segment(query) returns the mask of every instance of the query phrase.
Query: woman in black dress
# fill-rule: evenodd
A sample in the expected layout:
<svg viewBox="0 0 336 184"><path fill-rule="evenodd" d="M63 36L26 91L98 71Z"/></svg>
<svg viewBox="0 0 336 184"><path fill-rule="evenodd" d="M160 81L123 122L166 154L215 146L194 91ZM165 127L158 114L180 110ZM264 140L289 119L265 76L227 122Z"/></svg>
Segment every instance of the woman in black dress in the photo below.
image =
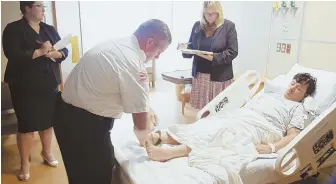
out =
<svg viewBox="0 0 336 184"><path fill-rule="evenodd" d="M8 24L4 30L3 35L3 49L8 61L5 73L5 82L9 84L13 106L18 120L18 127L17 142L21 160L21 166L19 179L25 181L29 179L29 158L33 140L34 132L38 130L41 140L43 149L41 155L46 164L53 167L57 166L58 162L51 153L52 127L52 117L54 109L54 103L60 81L60 77L59 64L68 56L68 49L56 50L52 47L61 38L53 27L42 22L44 15L44 6L42 2L36 1L20 1L20 9L23 15L22 19Z"/></svg>

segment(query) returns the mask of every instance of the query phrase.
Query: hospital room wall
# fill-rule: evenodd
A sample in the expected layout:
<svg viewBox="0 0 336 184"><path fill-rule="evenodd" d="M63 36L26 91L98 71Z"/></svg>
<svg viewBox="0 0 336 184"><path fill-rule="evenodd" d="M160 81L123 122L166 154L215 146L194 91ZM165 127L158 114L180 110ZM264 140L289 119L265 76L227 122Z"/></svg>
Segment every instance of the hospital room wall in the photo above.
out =
<svg viewBox="0 0 336 184"><path fill-rule="evenodd" d="M297 60L296 50L299 42L303 11L303 2L297 2L298 10L295 15L290 12L284 12L280 11L276 14L272 11L273 2L263 1L265 2L229 2L223 1L224 16L235 23L238 36L239 52L238 56L233 63L234 72L240 74L247 70L258 70L261 74L270 78L282 72L286 72ZM292 46L292 50L291 54L285 54L276 52L277 43L290 43ZM288 24L288 31L283 31L283 25Z"/></svg>
<svg viewBox="0 0 336 184"><path fill-rule="evenodd" d="M336 72L336 22L335 24L336 16L336 10L335 12L336 5L335 1L310 1L306 3L305 10L302 33L302 38L300 43L299 58L299 63L301 63L305 66L310 67Z"/></svg>
<svg viewBox="0 0 336 184"><path fill-rule="evenodd" d="M56 16L57 24L57 29L60 36L60 37L64 37L68 35L68 34L72 34L72 36L78 36L78 42L79 56L82 56L82 48L81 35L82 37L81 31L81 27L79 3L76 1L55 1ZM72 62L72 48L70 44L67 48L68 48L69 52L68 58L62 62L62 71L63 81L65 81L67 77L75 66L76 66L76 63Z"/></svg>
<svg viewBox="0 0 336 184"><path fill-rule="evenodd" d="M239 54L234 63L234 70L239 73L243 72L247 69L255 69L270 78L283 73L287 72L292 65L297 62L309 67L319 68L332 71L336 71L336 33L336 24L331 23L336 19L336 12L334 9L336 2L296 2L298 10L294 16L290 11L285 14L279 12L277 16L272 15L272 6L273 2L234 2L222 1L225 17L235 22L238 34L239 42ZM58 32L62 37L70 33L79 37L79 46L80 56L82 51L81 34L81 24L79 13L79 3L75 1L61 2L63 1L56 1L56 8ZM180 22L168 22L173 26L173 39L174 43L170 46L173 48L178 41L187 41L184 37L188 37L193 22L198 19L200 10L199 3L195 3L191 5L192 13L184 14L184 16L180 16L185 10L185 4L193 2L174 2L169 7L173 6L172 19ZM184 61L180 58L180 54L172 49L161 57L167 61L159 61L157 66L162 68L157 72L168 70L183 69L191 67L191 61ZM19 9L19 3L16 1L1 1L1 29L3 30L7 23L18 20L21 16ZM62 69L64 80L71 71L75 65L71 60L71 49L69 46L70 52L68 59L62 63ZM277 43L286 43L291 44L291 54L286 54L277 52ZM1 51L1 67L2 81L4 76L7 60ZM287 28L287 31L283 31L284 24ZM177 25L183 25L187 26L179 28ZM169 63L168 67L161 63ZM88 43L89 39L82 40ZM86 38L91 37L88 33Z"/></svg>
<svg viewBox="0 0 336 184"><path fill-rule="evenodd" d="M224 17L229 20L235 23L236 28L238 37L239 53L237 57L233 62L233 68L235 73L241 73L247 70L256 70L262 73L262 74L266 74L266 65L268 58L269 37L270 33L271 14L270 9L272 6L272 2L254 2L226 1L222 1L221 3L223 7Z"/></svg>
<svg viewBox="0 0 336 184"><path fill-rule="evenodd" d="M287 73L290 68L296 63L300 64L307 67L316 68L336 72L336 52L335 54L336 46L336 24L332 23L336 18L336 13L334 9L336 6L336 2L319 2L310 1L306 2L296 2L297 10L295 14L291 9L285 11L280 9L277 15L273 14L271 25L271 34L269 54L269 59L267 62L267 71L266 76L272 78L278 75ZM291 44L291 49L290 54L279 52L277 50L278 43Z"/></svg>
<svg viewBox="0 0 336 184"><path fill-rule="evenodd" d="M269 9L272 14L271 29L269 53L269 59L266 64L267 68L267 72L266 77L272 78L280 74L285 74L294 64L298 62L299 58L298 54L300 42L304 14L307 14L311 12L305 12L305 2L295 2L297 9L287 8L279 8L278 11L272 9L273 1ZM290 45L290 53L285 52L288 45ZM281 3L278 4L281 6ZM289 4L286 5L289 6Z"/></svg>
<svg viewBox="0 0 336 184"><path fill-rule="evenodd" d="M336 18L336 13L334 9L336 2L296 2L297 11L280 9L277 13L272 10L273 2L229 2L223 1L224 17L235 22L238 35L239 49L239 55L234 61L234 72L241 73L249 69L257 70L267 77L272 78L280 74L285 74L294 64L298 62L304 66L323 69L331 71L336 71L336 54L335 50L336 30L336 24L332 24ZM279 43L290 44L291 48L290 54L283 53L276 50Z"/></svg>
<svg viewBox="0 0 336 184"><path fill-rule="evenodd" d="M327 51L334 48L330 44L319 44L318 46L314 43L299 40L309 39L313 34L318 41L324 40L316 35L323 36L326 38L336 35L322 33L323 29L336 30L330 28L332 20L336 18L335 13L330 13L333 2L295 2L298 9L295 14L289 10L287 13L279 11L277 15L273 14L272 2L265 1L256 2L222 1L225 18L231 20L235 23L238 34L239 48L239 55L234 61L234 72L241 73L248 69L253 69L257 70L267 77L271 78L277 75L287 72L290 67L298 61L313 67L320 67L320 65L315 66L314 58L318 55L321 57L332 58L328 55L336 53ZM83 42L78 45L83 46L83 53L96 43L109 37L124 35L132 32L141 21L136 19L153 18L159 18L165 21L172 30L173 39L173 43L161 57L156 66L158 78L160 79L160 73L180 69L187 69L191 67L192 60L182 58L179 52L176 51L176 43L188 40L192 24L200 18L201 4L198 2L169 1L163 2L156 2L157 6L165 8L156 9L160 14L150 11L139 16L121 17L115 18L111 15L107 16L106 12L111 12L113 9L114 14L124 15L119 8L115 10L112 7L125 7L125 3L121 2L119 6L117 2L61 2L56 2L58 30L60 34L64 36L69 33L76 34L83 37ZM291 54L286 54L276 51L277 43L285 43L291 44ZM68 61L63 62L62 68L64 79L75 66L71 61L69 56ZM129 7L135 15L141 8L141 12L147 12L141 7L146 6L151 7L154 2L146 2L151 4L148 4ZM127 23L123 25L124 29L115 28L119 21ZM314 26L321 17L319 24L324 27ZM328 7L329 17L323 11ZM287 30L283 30L283 26L287 26ZM93 13L93 9L100 10ZM189 10L186 15L186 6ZM158 17L152 17L154 13ZM127 18L133 18L129 21ZM322 61L330 61L325 59Z"/></svg>
<svg viewBox="0 0 336 184"><path fill-rule="evenodd" d="M280 74L286 73L292 65L298 62L306 66L336 71L336 54L335 50L336 34L336 24L332 24L336 18L335 11L332 10L336 2L304 2L300 1L296 2L297 10L295 13L290 10L286 12L281 10L276 14L272 10L273 2L264 1L254 2L222 1L225 18L231 20L235 23L238 34L239 48L239 55L234 61L234 69L236 73L241 73L248 69L253 69L257 70L267 77L271 78ZM101 40L121 34L126 35L136 28L137 25L124 25L128 30L121 33L119 29L109 29L117 24L113 21L114 24L110 23L113 17L106 16L106 12L111 12L110 3L115 7L117 2L96 2L98 11L93 14L92 10L95 3L91 2L67 2L57 1L56 6L58 30L61 36L71 33L83 37L83 44L79 38L80 52L83 45L83 53L90 47ZM182 41L186 41L189 37L192 24L200 18L201 5L199 2L168 1L164 2L156 2L157 6L165 7L157 10L160 14L150 11L146 14L142 13L138 18L159 18L165 21L172 28L173 42L157 63L157 74L159 78L161 72L170 71L180 69L186 69L191 67L191 60L182 58L175 48L177 43ZM70 54L68 60L62 63L62 68L64 79L69 74L75 65L71 61L71 55ZM291 44L291 54L277 52L277 43ZM130 7L141 9L141 12L148 12L142 9L145 5L134 6ZM121 20L115 21L129 22L124 15ZM185 14L185 6L190 10ZM137 13L138 10L132 8L132 12ZM136 16L131 16L133 23L135 20ZM148 7L152 6L154 2L149 2ZM120 6L125 7L125 5L121 2ZM158 17L151 17L154 13ZM138 19L138 23L142 22ZM98 32L103 34L95 34ZM102 3L107 5L102 6Z"/></svg>
<svg viewBox="0 0 336 184"><path fill-rule="evenodd" d="M21 13L19 7L19 2L17 1L1 1L1 36L2 38L2 34L5 27L8 23L18 20L21 18ZM3 53L2 44L1 45L1 81L5 80L4 79L4 75L7 63L7 59Z"/></svg>

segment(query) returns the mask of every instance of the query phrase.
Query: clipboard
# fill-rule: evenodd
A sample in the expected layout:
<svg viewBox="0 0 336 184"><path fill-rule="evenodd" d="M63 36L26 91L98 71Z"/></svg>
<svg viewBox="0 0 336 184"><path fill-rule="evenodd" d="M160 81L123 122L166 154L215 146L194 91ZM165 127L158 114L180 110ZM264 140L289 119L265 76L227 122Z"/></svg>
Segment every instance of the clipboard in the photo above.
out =
<svg viewBox="0 0 336 184"><path fill-rule="evenodd" d="M199 53L207 55L213 55L213 53L208 51L193 50L191 49L181 49L181 52L185 54L195 54Z"/></svg>
<svg viewBox="0 0 336 184"><path fill-rule="evenodd" d="M56 50L60 50L64 48L68 45L70 44L72 37L72 35L70 34L60 40L53 46L55 49Z"/></svg>
<svg viewBox="0 0 336 184"><path fill-rule="evenodd" d="M53 46L55 50L59 51L60 50L66 47L68 46L66 45L69 45L72 39L72 35L70 34L60 40ZM56 62L56 60L52 58L50 59L55 62Z"/></svg>

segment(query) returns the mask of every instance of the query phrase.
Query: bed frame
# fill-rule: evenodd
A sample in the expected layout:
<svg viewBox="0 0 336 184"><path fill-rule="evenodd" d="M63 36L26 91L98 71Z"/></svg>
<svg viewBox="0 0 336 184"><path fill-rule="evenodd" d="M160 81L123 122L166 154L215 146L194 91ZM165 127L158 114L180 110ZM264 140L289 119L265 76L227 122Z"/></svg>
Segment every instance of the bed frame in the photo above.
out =
<svg viewBox="0 0 336 184"><path fill-rule="evenodd" d="M327 168L334 167L336 166L336 159L329 159L332 158L336 158L336 102L323 113L319 116L311 123L292 141L283 149L276 160L275 169L281 179L275 183L280 184L286 184L305 179L309 177L316 176ZM246 102L263 91L263 79L253 71L248 71L240 77L232 84L215 98L197 114L197 119L204 118L219 113L224 113L225 110L232 110L232 108L239 108L245 105ZM251 83L247 85L253 94L246 99L237 103L229 109L225 109L225 103L223 106L223 100L227 95L229 91L239 87L238 83L243 83L243 81L247 81ZM121 166L117 166L115 171L121 184L135 184Z"/></svg>
<svg viewBox="0 0 336 184"><path fill-rule="evenodd" d="M301 180L311 176L317 176L324 168L331 167L336 167L336 159L329 161L331 157L336 157L336 102L334 102L327 110L320 115L312 122L296 137L283 149L276 160L275 170L282 179L277 182L279 184L286 184ZM221 103L226 96L229 90L234 90L235 85L231 85L208 104L197 114L197 119L204 118L219 113L225 113L226 109L222 110L217 110L219 106L223 108ZM257 74L252 71L248 71L238 79L245 80L251 82L248 87L255 93L253 96L257 95L262 91L265 78L261 79L261 81L252 76ZM245 103L240 103L241 107L245 105ZM242 81L238 80L233 83L238 83ZM252 77L254 79L249 81ZM254 89L258 88L258 90Z"/></svg>

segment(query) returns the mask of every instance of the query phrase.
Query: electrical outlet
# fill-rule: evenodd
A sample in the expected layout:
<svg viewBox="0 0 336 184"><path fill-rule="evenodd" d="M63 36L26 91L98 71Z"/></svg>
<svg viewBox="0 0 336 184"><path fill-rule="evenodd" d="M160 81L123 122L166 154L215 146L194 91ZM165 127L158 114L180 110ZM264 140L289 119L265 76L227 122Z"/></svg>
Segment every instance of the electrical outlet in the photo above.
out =
<svg viewBox="0 0 336 184"><path fill-rule="evenodd" d="M288 22L284 22L282 26L282 31L284 32L288 32Z"/></svg>
<svg viewBox="0 0 336 184"><path fill-rule="evenodd" d="M281 50L281 43L277 43L277 45L276 52L280 52Z"/></svg>

